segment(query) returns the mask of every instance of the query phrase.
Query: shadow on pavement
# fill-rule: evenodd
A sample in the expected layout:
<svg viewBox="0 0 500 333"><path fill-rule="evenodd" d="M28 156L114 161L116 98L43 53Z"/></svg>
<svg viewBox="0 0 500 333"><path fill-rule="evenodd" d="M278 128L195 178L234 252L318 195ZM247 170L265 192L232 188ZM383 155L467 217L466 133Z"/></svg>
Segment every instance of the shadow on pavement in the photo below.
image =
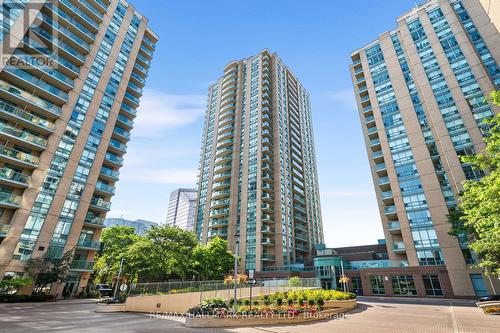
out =
<svg viewBox="0 0 500 333"><path fill-rule="evenodd" d="M385 305L382 307L392 308L391 304L402 304L423 305L444 306L467 307L474 307L477 300L471 299L450 299L428 298L421 298L403 297L399 298L393 297L381 297L361 296L357 298L358 302L377 303L389 303L389 305Z"/></svg>

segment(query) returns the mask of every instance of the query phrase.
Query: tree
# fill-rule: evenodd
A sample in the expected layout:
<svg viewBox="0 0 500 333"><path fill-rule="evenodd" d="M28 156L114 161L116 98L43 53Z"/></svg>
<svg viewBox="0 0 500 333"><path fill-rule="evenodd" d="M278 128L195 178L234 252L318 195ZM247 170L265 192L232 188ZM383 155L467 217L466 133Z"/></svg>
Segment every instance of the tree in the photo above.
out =
<svg viewBox="0 0 500 333"><path fill-rule="evenodd" d="M21 288L32 285L33 281L29 278L21 278L17 277L17 278L8 279L4 279L0 281L0 294L7 294L9 295L16 294Z"/></svg>
<svg viewBox="0 0 500 333"><path fill-rule="evenodd" d="M500 276L500 149L500 114L491 119L487 121L490 131L485 139L486 147L484 151L474 155L461 157L462 162L471 164L474 168L483 170L487 174L482 179L466 181L464 185L464 189L459 199L458 210L450 211L449 220L452 224L451 233L458 237L465 234L469 237L470 247L480 260L478 266L486 269L487 273ZM500 90L490 94L489 100L496 105L500 105Z"/></svg>
<svg viewBox="0 0 500 333"><path fill-rule="evenodd" d="M222 239L219 237L215 237L207 243L207 245L198 244L193 251L194 268L201 280L218 280L225 276L232 269L234 261L234 255L229 251L227 241Z"/></svg>
<svg viewBox="0 0 500 333"><path fill-rule="evenodd" d="M94 270L99 280L108 282L109 279L115 274L117 274L120 266L121 257L127 258L129 249L142 237L135 234L133 227L119 226L112 226L114 227L105 228L102 233L101 240L104 245L103 250L98 254L98 258L94 266ZM137 273L135 268L128 260L124 260L123 271L123 275L131 279L134 279Z"/></svg>
<svg viewBox="0 0 500 333"><path fill-rule="evenodd" d="M43 293L44 288L53 283L64 283L72 261L74 252L73 250L68 250L60 259L56 259L45 257L32 258L27 261L26 270L29 277L31 277L34 283L33 290L34 295Z"/></svg>
<svg viewBox="0 0 500 333"><path fill-rule="evenodd" d="M198 242L196 236L191 232L185 231L177 227L165 226L151 228L144 238L140 239L131 246L126 257L136 269L139 273L140 281L149 280L153 280L158 281L173 278L187 279L194 273L192 253Z"/></svg>

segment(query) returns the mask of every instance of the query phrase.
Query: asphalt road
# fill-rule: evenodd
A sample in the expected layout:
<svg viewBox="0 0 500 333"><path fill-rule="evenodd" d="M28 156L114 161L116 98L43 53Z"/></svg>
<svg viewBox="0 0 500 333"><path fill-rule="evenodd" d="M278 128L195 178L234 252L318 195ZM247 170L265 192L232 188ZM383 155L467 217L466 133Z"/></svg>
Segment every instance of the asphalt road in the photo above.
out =
<svg viewBox="0 0 500 333"><path fill-rule="evenodd" d="M468 332L485 332L489 333L500 332L500 316L486 316L469 301L456 300L389 298L360 297L358 308L350 312L346 318L298 325L280 326L266 326L249 328L213 329L192 329L184 327L182 319L154 319L145 314L129 313L95 313L97 305L85 300L60 301L56 303L34 303L0 304L0 332L11 333L54 332L115 332L124 333L133 332L192 333L196 332L213 333L298 333L302 332L321 333L348 332Z"/></svg>

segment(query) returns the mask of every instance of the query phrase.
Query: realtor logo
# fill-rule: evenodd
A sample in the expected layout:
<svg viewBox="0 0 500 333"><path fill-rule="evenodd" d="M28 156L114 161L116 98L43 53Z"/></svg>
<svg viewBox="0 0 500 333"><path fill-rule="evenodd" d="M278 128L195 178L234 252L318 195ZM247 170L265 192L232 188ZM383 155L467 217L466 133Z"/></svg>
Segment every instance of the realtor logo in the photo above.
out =
<svg viewBox="0 0 500 333"><path fill-rule="evenodd" d="M22 1L6 0L1 5L0 19L4 27L3 33L0 33L1 44L0 55L1 64L0 68L9 69L19 68L26 69L36 67L46 70L57 69L58 61L58 31L57 0L50 1L38 0L32 0L27 4Z"/></svg>

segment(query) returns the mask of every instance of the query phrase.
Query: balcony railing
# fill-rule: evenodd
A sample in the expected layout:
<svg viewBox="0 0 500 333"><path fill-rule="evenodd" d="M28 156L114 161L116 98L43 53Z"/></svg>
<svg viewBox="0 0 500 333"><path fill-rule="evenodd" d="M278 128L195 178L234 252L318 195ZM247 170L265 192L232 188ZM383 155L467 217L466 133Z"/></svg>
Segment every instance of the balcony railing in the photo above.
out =
<svg viewBox="0 0 500 333"><path fill-rule="evenodd" d="M400 227L400 223L398 222L389 222L388 225L388 229L391 230L398 230L402 227Z"/></svg>
<svg viewBox="0 0 500 333"><path fill-rule="evenodd" d="M391 214L397 213L396 212L396 207L394 206L388 206L386 207L385 207L384 211L386 215Z"/></svg>
<svg viewBox="0 0 500 333"><path fill-rule="evenodd" d="M77 247L92 249L98 250L99 249L100 249L101 242L99 241L94 241L86 239L80 239L77 244Z"/></svg>
<svg viewBox="0 0 500 333"><path fill-rule="evenodd" d="M117 171L115 171L105 167L102 167L100 171L101 174L105 175L114 179L118 179L119 177L119 172Z"/></svg>
<svg viewBox="0 0 500 333"><path fill-rule="evenodd" d="M59 116L61 113L61 108L54 104L31 93L27 93L27 92L23 90L4 81L0 80L0 90L3 90L8 93L26 101L41 108Z"/></svg>
<svg viewBox="0 0 500 333"><path fill-rule="evenodd" d="M115 188L114 187L107 184L103 183L99 181L96 184L96 189L110 194L114 194L115 190Z"/></svg>
<svg viewBox="0 0 500 333"><path fill-rule="evenodd" d="M70 265L70 270L93 271L94 262L90 262L83 260L74 260L76 261L72 261Z"/></svg>
<svg viewBox="0 0 500 333"><path fill-rule="evenodd" d="M10 229L11 225L7 224L0 224L0 237L5 237L8 233Z"/></svg>
<svg viewBox="0 0 500 333"><path fill-rule="evenodd" d="M19 108L4 101L0 100L0 111L11 115L15 117L29 122L34 125L39 126L51 131L54 129L55 125L54 123L44 119L38 117Z"/></svg>
<svg viewBox="0 0 500 333"><path fill-rule="evenodd" d="M26 142L28 142L34 144L43 148L45 147L47 143L47 139L32 134L26 131L18 129L1 121L0 122L0 132L20 139Z"/></svg>
<svg viewBox="0 0 500 333"><path fill-rule="evenodd" d="M109 210L112 202L106 201L102 198L99 198L93 197L90 202L91 205L93 206L107 210Z"/></svg>
<svg viewBox="0 0 500 333"><path fill-rule="evenodd" d="M100 226L104 226L104 223L105 219L101 217L91 217L89 218L85 218L84 223L94 225Z"/></svg>
<svg viewBox="0 0 500 333"><path fill-rule="evenodd" d="M13 194L4 192L0 192L0 204L11 206L19 207L21 203L22 197L18 195Z"/></svg>
<svg viewBox="0 0 500 333"><path fill-rule="evenodd" d="M106 153L105 155L105 159L119 165L122 165L123 163L123 158L121 158L115 155L110 153Z"/></svg>
<svg viewBox="0 0 500 333"><path fill-rule="evenodd" d="M14 171L14 170L7 167L2 167L4 168L0 168L0 178L7 180L9 180L27 185L30 179L30 176Z"/></svg>
<svg viewBox="0 0 500 333"><path fill-rule="evenodd" d="M404 242L394 242L393 245L393 250L396 251L403 251L405 250L405 246Z"/></svg>
<svg viewBox="0 0 500 333"><path fill-rule="evenodd" d="M36 166L39 162L39 158L30 154L11 148L10 148L0 145L0 155L1 155L21 161Z"/></svg>
<svg viewBox="0 0 500 333"><path fill-rule="evenodd" d="M381 192L381 197L382 199L386 199L393 198L393 194L392 191L385 191Z"/></svg>

